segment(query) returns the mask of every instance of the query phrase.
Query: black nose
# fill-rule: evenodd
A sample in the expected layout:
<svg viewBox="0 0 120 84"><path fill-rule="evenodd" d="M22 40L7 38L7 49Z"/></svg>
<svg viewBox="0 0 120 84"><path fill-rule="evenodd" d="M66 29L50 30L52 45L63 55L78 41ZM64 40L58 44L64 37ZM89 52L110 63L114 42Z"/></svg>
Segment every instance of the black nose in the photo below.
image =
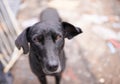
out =
<svg viewBox="0 0 120 84"><path fill-rule="evenodd" d="M58 68L58 63L55 61L50 61L49 63L48 61L46 68L47 66L48 71L51 71L52 72L57 70Z"/></svg>

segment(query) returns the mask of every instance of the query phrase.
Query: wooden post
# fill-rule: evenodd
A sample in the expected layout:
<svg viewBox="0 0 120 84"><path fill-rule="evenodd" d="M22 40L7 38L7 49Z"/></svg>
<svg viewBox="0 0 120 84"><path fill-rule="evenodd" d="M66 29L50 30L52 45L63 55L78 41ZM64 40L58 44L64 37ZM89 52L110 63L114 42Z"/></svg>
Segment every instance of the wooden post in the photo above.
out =
<svg viewBox="0 0 120 84"><path fill-rule="evenodd" d="M5 73L9 71L10 69L14 64L20 56L22 52L23 51L20 51L15 47L14 42L16 38L16 37L22 30L20 29L20 25L18 26L17 22L14 15L12 13L9 7L7 0L1 0L0 3L0 12L1 10L0 14L1 12L0 16L0 29L1 27L0 32L0 38L1 42L2 42L4 43L0 43L2 46L0 46L1 50L0 55L0 60L1 62L4 66L4 71ZM1 24L1 22L2 22L4 23ZM11 49L10 47L11 45ZM1 53L2 51L2 55ZM2 45L3 44L5 45Z"/></svg>

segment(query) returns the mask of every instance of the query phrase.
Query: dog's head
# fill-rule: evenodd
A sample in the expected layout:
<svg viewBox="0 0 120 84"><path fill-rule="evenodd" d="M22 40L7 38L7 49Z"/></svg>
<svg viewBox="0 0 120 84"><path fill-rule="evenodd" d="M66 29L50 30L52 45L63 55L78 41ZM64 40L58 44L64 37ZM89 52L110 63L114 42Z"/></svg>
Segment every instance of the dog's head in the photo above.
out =
<svg viewBox="0 0 120 84"><path fill-rule="evenodd" d="M65 22L54 22L50 21L52 22L39 22L32 26L25 29L18 37L15 42L15 43L19 50L22 46L24 53L25 54L29 52L33 54L34 54L35 58L39 61L40 61L42 67L44 72L49 74L51 73L60 72L61 70L62 64L60 60L61 60L61 52L63 52L64 40L66 38L71 39L75 36L81 33L82 33L81 29L72 25L72 24ZM30 44L30 46L28 44L29 42ZM29 51L29 46L30 48L30 50Z"/></svg>

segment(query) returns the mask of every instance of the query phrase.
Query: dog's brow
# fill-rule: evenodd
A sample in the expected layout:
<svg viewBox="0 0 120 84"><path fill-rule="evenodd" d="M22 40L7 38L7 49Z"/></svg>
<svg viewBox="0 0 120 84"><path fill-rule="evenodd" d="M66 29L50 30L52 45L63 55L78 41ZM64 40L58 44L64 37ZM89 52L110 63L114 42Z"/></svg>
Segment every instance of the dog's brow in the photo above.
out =
<svg viewBox="0 0 120 84"><path fill-rule="evenodd" d="M53 29L51 32L55 34L61 35L63 33L61 31L57 29Z"/></svg>

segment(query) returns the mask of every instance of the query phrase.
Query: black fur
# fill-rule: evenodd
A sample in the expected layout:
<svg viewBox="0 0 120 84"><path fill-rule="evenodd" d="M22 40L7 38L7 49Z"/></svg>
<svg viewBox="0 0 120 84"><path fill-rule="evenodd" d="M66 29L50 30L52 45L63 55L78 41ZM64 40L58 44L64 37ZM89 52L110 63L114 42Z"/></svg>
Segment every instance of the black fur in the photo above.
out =
<svg viewBox="0 0 120 84"><path fill-rule="evenodd" d="M29 52L29 56L30 64L32 71L38 78L41 83L42 84L47 84L46 77L46 75L50 75L55 76L56 82L56 84L60 84L61 74L63 71L65 67L65 62L66 60L63 48L64 46L64 39L66 38L70 39L79 34L82 33L81 29L76 27L71 24L66 22L62 22L56 10L52 8L48 8L42 12L40 18L41 21L37 23L32 26L25 29L18 37L15 42L15 43L19 50L22 47L24 51L24 55L25 54ZM27 44L30 43L30 46Z"/></svg>
<svg viewBox="0 0 120 84"><path fill-rule="evenodd" d="M3 70L4 68L0 60L0 84L13 84L13 77L11 73L10 72L4 73Z"/></svg>

